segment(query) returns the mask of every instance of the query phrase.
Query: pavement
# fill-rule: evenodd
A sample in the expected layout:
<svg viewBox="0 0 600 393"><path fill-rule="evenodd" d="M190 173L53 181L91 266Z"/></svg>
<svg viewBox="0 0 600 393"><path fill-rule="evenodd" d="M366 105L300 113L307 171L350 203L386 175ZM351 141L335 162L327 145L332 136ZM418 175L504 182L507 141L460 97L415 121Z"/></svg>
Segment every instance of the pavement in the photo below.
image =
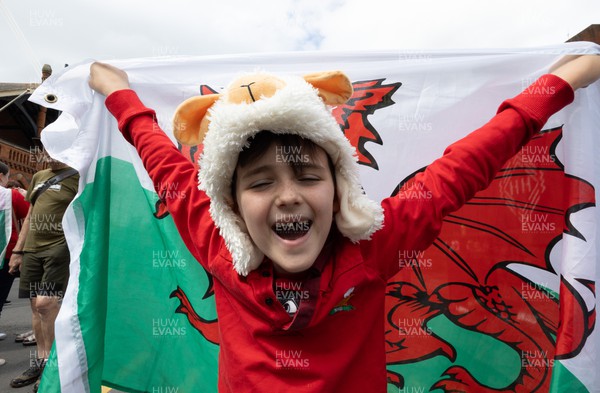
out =
<svg viewBox="0 0 600 393"><path fill-rule="evenodd" d="M19 389L10 387L10 381L14 378L18 376L30 366L30 361L35 360L36 350L36 346L24 346L20 343L14 341L16 335L31 330L31 311L29 299L18 299L18 292L19 280L17 277L14 282L8 297L11 303L4 305L0 319L0 331L8 334L5 339L0 341L0 358L5 359L6 363L0 367L0 393L27 393L32 392L33 384Z"/></svg>
<svg viewBox="0 0 600 393"><path fill-rule="evenodd" d="M6 363L0 367L0 393L29 393L33 391L33 384L20 388L12 388L9 382L30 367L30 363L36 360L36 346L25 346L14 341L17 335L31 330L31 311L29 299L18 299L19 278L16 278L13 284L8 299L12 303L5 304L0 319L0 332L5 332L7 336L4 340L0 340L0 359L5 359ZM124 393L122 392L102 387L102 393Z"/></svg>

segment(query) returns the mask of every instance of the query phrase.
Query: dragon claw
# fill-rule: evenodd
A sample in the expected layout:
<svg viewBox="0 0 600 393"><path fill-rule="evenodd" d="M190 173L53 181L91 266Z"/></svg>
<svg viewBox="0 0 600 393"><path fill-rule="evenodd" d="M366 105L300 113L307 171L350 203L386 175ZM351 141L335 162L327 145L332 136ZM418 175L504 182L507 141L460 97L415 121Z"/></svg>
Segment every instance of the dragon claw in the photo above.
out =
<svg viewBox="0 0 600 393"><path fill-rule="evenodd" d="M460 393L458 392L470 393L474 392L483 393L500 392L497 390L491 389L480 384L479 384L467 370L458 366L454 366L447 369L442 375L445 379L441 379L432 386L431 390L438 389L442 390L447 393Z"/></svg>

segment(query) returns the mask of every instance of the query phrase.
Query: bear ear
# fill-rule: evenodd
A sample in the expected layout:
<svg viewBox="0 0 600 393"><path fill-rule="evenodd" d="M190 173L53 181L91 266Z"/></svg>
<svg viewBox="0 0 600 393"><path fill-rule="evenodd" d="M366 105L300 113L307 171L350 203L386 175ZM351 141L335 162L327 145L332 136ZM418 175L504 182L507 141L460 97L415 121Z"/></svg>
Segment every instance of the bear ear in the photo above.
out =
<svg viewBox="0 0 600 393"><path fill-rule="evenodd" d="M319 91L319 95L327 105L341 105L347 102L352 95L353 91L352 85L348 77L342 71L327 71L308 74L304 76L305 81L309 83Z"/></svg>
<svg viewBox="0 0 600 393"><path fill-rule="evenodd" d="M173 120L173 133L178 142L184 145L193 146L201 144L204 138L208 128L209 120L207 116L208 109L220 98L221 94L209 94L190 98L181 103L177 108Z"/></svg>

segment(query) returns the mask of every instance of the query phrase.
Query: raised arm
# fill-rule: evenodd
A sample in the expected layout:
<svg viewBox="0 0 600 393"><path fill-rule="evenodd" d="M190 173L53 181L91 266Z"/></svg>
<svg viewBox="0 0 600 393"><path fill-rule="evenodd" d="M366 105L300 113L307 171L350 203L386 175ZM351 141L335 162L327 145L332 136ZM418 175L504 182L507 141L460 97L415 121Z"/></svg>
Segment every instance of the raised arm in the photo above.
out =
<svg viewBox="0 0 600 393"><path fill-rule="evenodd" d="M126 140L136 148L159 196L163 199L188 249L206 268L208 255L216 250L210 250L211 246L218 246L218 233L209 214L209 199L197 186L197 171L194 165L180 153L173 143L163 132L156 121L156 116L154 111L144 106L134 91L130 87L127 74L118 68L102 63L93 63L90 69L90 86L100 94L107 95L106 106L118 121L118 126Z"/></svg>

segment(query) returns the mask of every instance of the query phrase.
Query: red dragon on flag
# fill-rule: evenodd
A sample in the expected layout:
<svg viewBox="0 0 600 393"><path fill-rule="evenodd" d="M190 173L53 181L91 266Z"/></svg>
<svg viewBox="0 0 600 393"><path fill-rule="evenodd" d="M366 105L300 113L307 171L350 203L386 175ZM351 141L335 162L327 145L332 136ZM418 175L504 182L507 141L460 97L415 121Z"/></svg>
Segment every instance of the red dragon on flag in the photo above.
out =
<svg viewBox="0 0 600 393"><path fill-rule="evenodd" d="M552 251L565 235L585 239L571 221L571 214L595 205L595 196L593 186L584 180L566 174L556 155L556 147L562 136L562 127L544 131L537 136L499 172L489 188L479 193L462 208L447 217L441 233L432 246L424 252L404 256L405 267L388 283L386 301L386 329L385 336L388 366L412 364L440 356L452 363L429 388L450 392L547 392L549 388L555 359L566 359L577 355L594 329L595 311L589 311L573 280L563 277L552 264ZM512 382L501 388L491 388L457 362L457 349L452 342L441 337L430 326L431 320L441 316L456 327L490 337L511 349L518 359L518 374ZM356 149L360 164L378 169L377 163L367 148L367 142L385 143L368 119L377 109L393 105L392 96L402 83L384 84L384 78L353 83L354 94L347 104L335 108L333 113L345 135ZM192 325L209 341L218 345L217 320L206 320L195 312L192 302L180 287L170 295L181 300L176 312L184 313ZM405 377L400 373L388 370L388 382L400 389L405 388ZM545 273L544 277L553 277L547 282L535 282L521 272L527 269ZM202 147L180 147L182 153L196 163ZM394 193L400 193L411 185L412 175L399 184ZM595 282L575 278L576 282L594 292ZM215 92L207 86L201 86L202 94ZM158 204L156 218L166 216ZM206 291L205 298L213 295L212 284ZM555 283L558 291L551 290L551 281Z"/></svg>
<svg viewBox="0 0 600 393"><path fill-rule="evenodd" d="M451 366L433 387L448 392L546 392L549 388L554 360L570 358L578 354L594 327L595 311L590 312L572 283L557 272L551 262L551 252L564 236L573 236L585 240L571 222L571 214L596 204L594 190L589 183L565 173L554 152L562 134L562 128L543 131L537 136L501 170L489 188L479 193L462 208L446 218L442 231L431 248L418 255L407 255L405 268L389 282L387 295L388 327L386 338L388 364L412 363L440 355L454 362L458 353L453 345L430 331L427 323L440 314L463 329L487 335L508 345L519 357L521 370L513 384L501 389L486 387L461 366ZM547 288L550 283L536 283L519 273L515 265L544 272L560 285L559 295ZM407 320L418 321L421 330L410 332L403 326ZM389 380L398 386L402 385L401 377L391 374ZM577 280L593 291L594 282ZM411 177L398 188L410 187Z"/></svg>

